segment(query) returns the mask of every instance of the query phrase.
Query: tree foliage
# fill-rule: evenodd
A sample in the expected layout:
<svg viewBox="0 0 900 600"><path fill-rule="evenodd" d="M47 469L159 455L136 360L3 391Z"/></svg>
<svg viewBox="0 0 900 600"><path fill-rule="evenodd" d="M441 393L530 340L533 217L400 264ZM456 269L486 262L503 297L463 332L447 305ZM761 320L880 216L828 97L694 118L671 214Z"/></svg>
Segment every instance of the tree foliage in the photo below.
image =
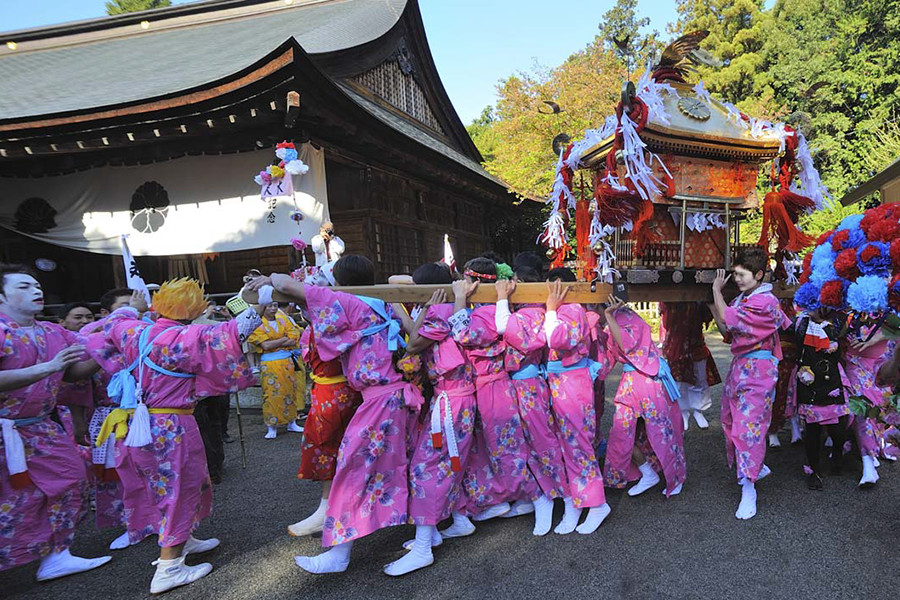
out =
<svg viewBox="0 0 900 600"><path fill-rule="evenodd" d="M171 5L171 0L108 0L105 7L107 15L115 15L141 11L167 7Z"/></svg>

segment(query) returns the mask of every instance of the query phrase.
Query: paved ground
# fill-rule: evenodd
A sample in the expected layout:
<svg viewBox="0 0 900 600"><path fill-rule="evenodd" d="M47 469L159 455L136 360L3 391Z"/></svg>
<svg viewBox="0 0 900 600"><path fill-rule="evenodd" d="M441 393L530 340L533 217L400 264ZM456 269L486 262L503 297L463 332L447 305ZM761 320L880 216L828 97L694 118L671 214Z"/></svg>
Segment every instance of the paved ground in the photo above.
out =
<svg viewBox="0 0 900 600"><path fill-rule="evenodd" d="M223 546L206 557L216 568L206 579L165 596L172 599L205 597L225 600L314 598L318 600L389 599L505 599L594 597L635 598L889 598L900 583L900 573L895 567L900 475L895 464L881 467L882 480L874 490L862 493L854 487L861 471L857 459L847 458L844 476L825 478L825 492L807 492L802 472L803 454L799 447L768 454L774 475L759 484L759 516L745 523L733 517L740 492L725 467L719 421L714 406L709 431L690 430L686 437L689 476L683 494L667 502L657 489L635 499L617 491L608 493L613 513L596 534L533 538L531 517L483 523L473 537L447 542L435 552L435 566L396 580L382 575L381 566L401 556L400 544L411 536L412 526L379 532L357 543L350 568L345 574L310 576L293 565L293 554L319 552L319 539L293 539L286 535L285 526L306 515L317 505L318 487L294 478L299 460L299 436L286 433L266 442L258 414L246 418L248 468L241 470L238 443L229 445L225 482L216 488L216 517L203 525L198 536L219 536ZM115 553L114 561L97 571L45 584L34 583L34 565L0 575L0 597L11 600L93 598L146 599L157 547L147 540L139 546ZM73 550L82 555L99 555L118 532L98 532L83 524ZM723 372L727 365L727 349L718 342L711 345ZM610 381L608 399L618 381Z"/></svg>

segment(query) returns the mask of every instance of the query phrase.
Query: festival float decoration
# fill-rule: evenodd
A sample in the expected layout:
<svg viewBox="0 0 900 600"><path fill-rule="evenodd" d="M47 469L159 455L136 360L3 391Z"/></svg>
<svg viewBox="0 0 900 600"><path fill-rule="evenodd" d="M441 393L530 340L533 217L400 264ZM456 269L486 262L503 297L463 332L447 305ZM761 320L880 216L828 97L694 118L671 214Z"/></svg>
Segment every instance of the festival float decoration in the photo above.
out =
<svg viewBox="0 0 900 600"><path fill-rule="evenodd" d="M736 252L746 245L759 244L774 254L782 280L795 273L795 254L814 242L796 226L800 214L821 208L831 200L815 169L804 134L788 125L749 117L731 104L715 100L700 82L692 85L684 79L694 63L710 64L710 57L698 47L709 32L694 32L678 39L665 49L659 63L648 69L636 84L627 81L615 111L599 128L586 130L583 138L560 149L549 203L550 213L539 238L554 266L561 265L571 252L565 228L575 211L578 267L584 279L610 282L622 276L631 284L667 284L683 288L712 282L716 268L729 268ZM763 199L763 233L759 240L741 241L738 224L747 212L758 207L757 179L761 164L772 160L771 190ZM579 170L593 181L593 199L577 198L572 181ZM639 294L653 300L654 293Z"/></svg>
<svg viewBox="0 0 900 600"><path fill-rule="evenodd" d="M297 206L294 198L293 175L305 175L310 169L300 158L295 145L291 142L284 141L277 144L275 152L276 158L272 163L254 177L254 182L261 187L260 197L267 202L268 213L266 217L267 222L271 223L275 221L275 208L278 197L290 197L296 207L290 213L290 219L296 223L299 229L304 216ZM305 251L307 245L298 235L290 240L292 246L299 254L301 258L301 270L307 266Z"/></svg>

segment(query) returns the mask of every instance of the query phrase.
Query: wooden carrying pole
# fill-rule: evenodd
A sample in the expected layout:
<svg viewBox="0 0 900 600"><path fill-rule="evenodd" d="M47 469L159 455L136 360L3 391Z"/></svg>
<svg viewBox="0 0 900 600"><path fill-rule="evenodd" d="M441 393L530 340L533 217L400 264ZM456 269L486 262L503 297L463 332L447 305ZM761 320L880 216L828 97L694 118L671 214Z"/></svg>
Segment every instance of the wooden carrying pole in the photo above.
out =
<svg viewBox="0 0 900 600"><path fill-rule="evenodd" d="M706 284L686 284L645 284L628 286L629 300L633 302L712 302L711 286ZM424 285L387 284L383 285L336 287L332 289L353 294L377 298L390 302L423 304L430 299L435 290L444 289L447 295L447 302L453 302L452 288L448 285ZM590 283L577 282L562 284L570 290L566 298L566 302L588 304L605 302L612 291L611 284L597 283L592 293ZM510 300L514 304L543 303L547 300L548 289L546 283L519 283ZM475 303L492 303L497 300L493 284L480 284L468 301ZM778 298L793 298L794 287L783 289L776 285L773 291ZM257 293L241 290L241 297L250 304L255 304L258 299ZM737 296L737 290L732 284L724 290L726 298ZM274 292L273 299L280 302L289 302L293 299Z"/></svg>

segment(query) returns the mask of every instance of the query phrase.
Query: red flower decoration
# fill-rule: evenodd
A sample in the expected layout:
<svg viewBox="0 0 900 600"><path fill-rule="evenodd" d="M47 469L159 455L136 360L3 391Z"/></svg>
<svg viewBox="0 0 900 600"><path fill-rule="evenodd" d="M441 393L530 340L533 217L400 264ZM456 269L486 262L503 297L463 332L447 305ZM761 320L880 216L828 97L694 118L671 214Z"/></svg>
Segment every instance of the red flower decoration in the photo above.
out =
<svg viewBox="0 0 900 600"><path fill-rule="evenodd" d="M842 230L835 233L832 239L832 248L835 252L839 252L845 248L846 248L846 244L849 240L849 230Z"/></svg>
<svg viewBox="0 0 900 600"><path fill-rule="evenodd" d="M877 246L873 245L867 245L862 250L859 255L862 262L867 263L876 258L881 254Z"/></svg>
<svg viewBox="0 0 900 600"><path fill-rule="evenodd" d="M896 271L900 271L900 235L898 238L891 241L889 249L889 253L892 263L893 269Z"/></svg>
<svg viewBox="0 0 900 600"><path fill-rule="evenodd" d="M896 219L891 216L885 218L877 221L870 226L866 237L871 241L875 241L890 242L900 237L900 225Z"/></svg>
<svg viewBox="0 0 900 600"><path fill-rule="evenodd" d="M835 260L834 265L836 271L839 276L850 281L855 281L859 274L859 269L857 264L856 251L852 248L840 251Z"/></svg>
<svg viewBox="0 0 900 600"><path fill-rule="evenodd" d="M820 235L815 242L815 246L818 246L827 242L829 237L834 233L834 230L829 230Z"/></svg>
<svg viewBox="0 0 900 600"><path fill-rule="evenodd" d="M812 252L808 252L804 258L802 265L802 271L807 272L811 271Z"/></svg>
<svg viewBox="0 0 900 600"><path fill-rule="evenodd" d="M843 302L843 283L839 280L832 280L827 282L822 286L820 294L820 303L826 306L836 308L840 306Z"/></svg>
<svg viewBox="0 0 900 600"><path fill-rule="evenodd" d="M284 148L289 149L295 149L295 145L291 142L284 141L276 144L276 149Z"/></svg>

